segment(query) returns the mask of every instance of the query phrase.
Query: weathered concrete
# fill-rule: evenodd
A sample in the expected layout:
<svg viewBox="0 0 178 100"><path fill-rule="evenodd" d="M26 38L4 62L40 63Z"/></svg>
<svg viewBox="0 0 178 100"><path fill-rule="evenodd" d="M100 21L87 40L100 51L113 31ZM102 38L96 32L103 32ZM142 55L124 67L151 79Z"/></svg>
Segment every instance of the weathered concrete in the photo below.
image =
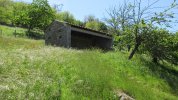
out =
<svg viewBox="0 0 178 100"><path fill-rule="evenodd" d="M112 47L113 40L112 36L108 35L105 33L100 32L93 30L81 27L69 24L70 23L58 22L60 21L55 21L46 29L45 36L45 43L48 45L53 45L57 46L68 47L66 48L72 47L81 49L86 48L91 48L93 47L105 49L111 49Z"/></svg>

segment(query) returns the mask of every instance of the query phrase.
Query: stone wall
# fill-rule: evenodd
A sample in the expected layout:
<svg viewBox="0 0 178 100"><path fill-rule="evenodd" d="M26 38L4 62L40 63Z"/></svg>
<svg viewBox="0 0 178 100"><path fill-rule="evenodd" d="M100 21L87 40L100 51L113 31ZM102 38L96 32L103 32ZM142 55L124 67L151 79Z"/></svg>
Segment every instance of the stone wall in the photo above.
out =
<svg viewBox="0 0 178 100"><path fill-rule="evenodd" d="M70 40L71 37L70 34L71 36L71 30L69 25L68 27L68 25L61 22L55 21L47 28L47 29L45 33L45 43L48 45L61 46L66 47L70 47L71 42L71 38Z"/></svg>
<svg viewBox="0 0 178 100"><path fill-rule="evenodd" d="M108 37L104 35L100 34L96 32L92 32L88 30L83 28L78 28L77 26L77 29L70 25L70 24L57 21L55 21L46 29L45 34L45 44L48 45L58 46L65 47L69 48L70 47L82 49L91 48L93 48L110 49L112 48L112 37ZM74 30L75 29L77 30Z"/></svg>

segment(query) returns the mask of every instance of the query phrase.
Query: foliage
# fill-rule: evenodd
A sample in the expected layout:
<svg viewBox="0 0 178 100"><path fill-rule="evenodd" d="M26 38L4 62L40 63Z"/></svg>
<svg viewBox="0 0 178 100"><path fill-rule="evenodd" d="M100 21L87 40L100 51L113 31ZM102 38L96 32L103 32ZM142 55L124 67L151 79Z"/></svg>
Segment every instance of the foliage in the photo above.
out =
<svg viewBox="0 0 178 100"><path fill-rule="evenodd" d="M27 31L25 32L27 37L29 38L36 39L44 39L44 31L42 31L42 30L38 28L34 28L33 30L29 31Z"/></svg>
<svg viewBox="0 0 178 100"><path fill-rule="evenodd" d="M114 39L114 44L115 50L119 49L120 51L123 50L125 51L126 50L129 52L133 46L134 44L134 37L132 32L134 32L129 28L125 28L125 31L122 31L122 35L116 34L121 32L119 31L119 29L117 33L113 35Z"/></svg>
<svg viewBox="0 0 178 100"><path fill-rule="evenodd" d="M28 22L29 26L29 30L33 29L33 28L37 27L43 30L49 25L52 20L54 20L54 12L53 10L48 3L48 1L46 0L33 0L33 1L30 6L28 14L29 18L29 24Z"/></svg>
<svg viewBox="0 0 178 100"><path fill-rule="evenodd" d="M108 10L107 12L109 16L109 18L106 18L106 21L111 28L109 28L112 33L113 31L116 35L117 33L119 37L122 37L122 35L127 35L127 34L124 33L128 33L128 35L129 38L122 41L123 44L123 41L127 41L128 39L132 38L131 41L125 43L129 45L133 48L129 56L129 59L131 59L138 50L144 39L144 34L148 32L147 31L149 32L149 29L144 27L147 24L158 25L162 25L169 26L169 22L170 23L172 18L174 18L173 14L168 12L170 11L177 6L176 1L172 1L174 2L167 8L163 8L163 11L161 12L155 12L151 11L151 9L153 6L154 5L160 1L161 0L151 0L143 1L148 4L144 5L142 0L133 0L133 2L126 2L126 0L125 0L123 5L120 5L118 8L114 7ZM121 42L119 39L118 44ZM150 16L150 13L154 13L152 14ZM129 33L128 31L129 29Z"/></svg>
<svg viewBox="0 0 178 100"><path fill-rule="evenodd" d="M28 13L30 5L26 3L22 2L16 2L14 3L13 4L13 12L12 23L16 25L14 26L28 27L29 19L30 21Z"/></svg>
<svg viewBox="0 0 178 100"><path fill-rule="evenodd" d="M63 21L74 24L75 20L74 16L69 12L61 12L56 14L56 19L60 21Z"/></svg>
<svg viewBox="0 0 178 100"><path fill-rule="evenodd" d="M74 24L80 26L84 27L85 25L83 24L85 23L79 20L75 20Z"/></svg>
<svg viewBox="0 0 178 100"><path fill-rule="evenodd" d="M13 17L12 14L12 9L13 11L12 4L13 4L12 0L0 0L0 23L5 24L11 24L11 18Z"/></svg>
<svg viewBox="0 0 178 100"><path fill-rule="evenodd" d="M127 52L108 52L104 53L99 50L83 50L67 49L56 47L49 47L44 45L44 41L40 40L33 40L21 38L5 37L4 36L0 38L0 77L1 81L0 84L0 99L4 100L9 99L52 99L77 100L84 99L101 100L105 99L118 100L116 96L115 91L122 91L133 97L134 99L143 100L163 100L165 99L176 100L178 96L177 92L178 90L178 85L177 70L175 70L174 66L160 67L160 66L150 62L149 56L142 55L138 55L131 60L127 60ZM173 71L167 69L171 67Z"/></svg>
<svg viewBox="0 0 178 100"><path fill-rule="evenodd" d="M94 17L96 16L90 15L88 16L86 16L84 20L85 26L87 28L88 28L99 31L106 32L107 34L108 30L107 32L108 28L107 30L107 25L101 21L97 18Z"/></svg>
<svg viewBox="0 0 178 100"><path fill-rule="evenodd" d="M85 23L90 22L96 21L96 22L100 20L98 19L94 16L92 15L87 15L89 16L85 16L84 21Z"/></svg>
<svg viewBox="0 0 178 100"><path fill-rule="evenodd" d="M54 15L55 11L49 5L47 0L32 0L34 1L30 4L29 4L22 2L14 2L10 0L0 0L0 13L1 11L0 19L0 23L5 24L11 24L16 26L27 27L29 28L29 32L32 29L37 27L43 30L48 26L51 21L54 20Z"/></svg>
<svg viewBox="0 0 178 100"><path fill-rule="evenodd" d="M156 4L160 0L153 0L151 1L147 0L148 5L144 5L142 0L136 1L138 0L133 0L133 3L126 2L118 7L114 7L108 10L107 12L110 18L106 18L107 25L94 16L90 15L85 17L84 22L78 20L69 12L58 12L61 11L57 8L61 5L57 5L52 9L48 3L48 0L35 0L30 4L22 2L17 2L10 0L0 0L0 23L5 24L28 28L28 32L16 32L19 28L12 30L10 29L7 33L24 36L25 33L28 37L42 38L44 37L43 30L48 26L50 22L56 18L57 20L69 22L69 23L89 28L99 31L106 32L113 34L114 38L114 45L116 49L123 50L128 50L128 51L132 50L130 54L129 59L131 59L135 53L140 49L144 50L140 52L151 54L152 58L157 59L155 62L158 60L165 60L172 63L176 64L177 56L177 33L174 35L170 35L174 33L171 33L155 28L157 25L161 25L165 24L166 26L170 27L169 23L170 23L172 18L174 18L173 13L168 13L171 9L177 6L176 0L167 8L164 8L162 12L154 12L151 16L146 13L150 11L151 7ZM3 28L1 30L5 31ZM158 52L161 53L162 54L158 54ZM144 42L149 41L151 42Z"/></svg>
<svg viewBox="0 0 178 100"><path fill-rule="evenodd" d="M177 53L178 45L178 41L176 39L175 34L171 34L167 31L164 29L154 28L145 34L144 35L143 47L144 51L150 52L149 53L152 57L154 62L157 63L159 62L157 61L163 60L161 61L165 60L174 64L178 64L177 60L178 58L178 51Z"/></svg>
<svg viewBox="0 0 178 100"><path fill-rule="evenodd" d="M81 21L76 19L70 12L65 11L63 12L57 12L56 15L56 20L67 22L75 25L82 26L84 27L84 23Z"/></svg>
<svg viewBox="0 0 178 100"><path fill-rule="evenodd" d="M107 34L108 30L107 25L104 23L100 21L99 23L98 21L99 26L98 24L99 28L98 30L104 32L106 32Z"/></svg>
<svg viewBox="0 0 178 100"><path fill-rule="evenodd" d="M103 22L93 21L89 21L91 22L86 22L85 27L88 28L99 31L107 32L107 27Z"/></svg>

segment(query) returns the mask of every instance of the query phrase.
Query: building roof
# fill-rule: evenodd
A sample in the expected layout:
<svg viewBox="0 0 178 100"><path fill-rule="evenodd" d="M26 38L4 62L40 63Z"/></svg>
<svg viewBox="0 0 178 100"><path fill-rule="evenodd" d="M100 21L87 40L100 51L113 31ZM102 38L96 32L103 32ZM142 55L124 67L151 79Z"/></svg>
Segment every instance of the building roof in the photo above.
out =
<svg viewBox="0 0 178 100"><path fill-rule="evenodd" d="M63 22L71 26L72 27L73 27L85 30L95 32L99 34L105 35L111 37L112 37L112 35L105 32L103 32L95 30L81 26L75 25L67 22Z"/></svg>

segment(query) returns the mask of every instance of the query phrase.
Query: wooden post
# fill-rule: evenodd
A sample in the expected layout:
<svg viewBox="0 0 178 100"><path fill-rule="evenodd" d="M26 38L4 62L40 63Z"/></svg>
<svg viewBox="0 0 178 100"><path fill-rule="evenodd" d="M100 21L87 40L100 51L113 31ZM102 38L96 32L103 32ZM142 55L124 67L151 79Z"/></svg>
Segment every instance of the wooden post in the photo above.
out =
<svg viewBox="0 0 178 100"><path fill-rule="evenodd" d="M16 37L17 33L16 35L16 28L15 26L14 36Z"/></svg>
<svg viewBox="0 0 178 100"><path fill-rule="evenodd" d="M2 36L2 30L0 30L0 36Z"/></svg>

